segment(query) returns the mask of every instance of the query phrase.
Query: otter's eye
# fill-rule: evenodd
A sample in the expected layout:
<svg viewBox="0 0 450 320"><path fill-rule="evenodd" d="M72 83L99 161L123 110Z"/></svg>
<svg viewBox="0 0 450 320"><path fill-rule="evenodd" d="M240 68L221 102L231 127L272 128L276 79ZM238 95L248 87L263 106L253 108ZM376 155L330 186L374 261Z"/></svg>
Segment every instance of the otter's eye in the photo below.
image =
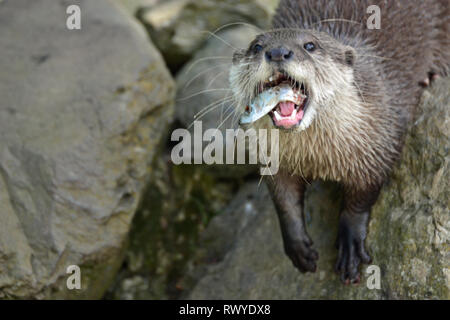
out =
<svg viewBox="0 0 450 320"><path fill-rule="evenodd" d="M263 49L263 47L259 44L255 44L252 49L253 53L256 54L262 51Z"/></svg>
<svg viewBox="0 0 450 320"><path fill-rule="evenodd" d="M316 48L314 44L315 43L309 42L307 43L305 43L304 46L305 50L307 50L309 52L313 52Z"/></svg>

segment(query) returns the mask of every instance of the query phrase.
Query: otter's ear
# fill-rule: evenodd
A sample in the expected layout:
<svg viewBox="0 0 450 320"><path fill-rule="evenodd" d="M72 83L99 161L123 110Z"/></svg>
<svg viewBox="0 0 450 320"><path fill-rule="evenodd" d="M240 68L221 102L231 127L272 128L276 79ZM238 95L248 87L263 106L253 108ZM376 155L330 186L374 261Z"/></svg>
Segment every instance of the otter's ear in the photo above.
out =
<svg viewBox="0 0 450 320"><path fill-rule="evenodd" d="M239 49L233 53L233 57L232 61L234 65L235 64L239 62L245 55L245 50L243 49Z"/></svg>
<svg viewBox="0 0 450 320"><path fill-rule="evenodd" d="M345 64L350 65L348 66L353 66L356 58L356 54L355 50L351 47L350 46L346 46L344 49L344 60Z"/></svg>

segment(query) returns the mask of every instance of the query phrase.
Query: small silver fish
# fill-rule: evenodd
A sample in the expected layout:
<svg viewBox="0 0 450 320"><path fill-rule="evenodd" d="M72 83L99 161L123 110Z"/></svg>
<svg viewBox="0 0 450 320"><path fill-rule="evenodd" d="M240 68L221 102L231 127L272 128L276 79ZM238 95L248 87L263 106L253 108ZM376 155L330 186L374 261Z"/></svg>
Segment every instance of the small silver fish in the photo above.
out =
<svg viewBox="0 0 450 320"><path fill-rule="evenodd" d="M240 118L239 124L246 124L254 122L261 118L272 110L279 102L286 101L290 101L299 104L304 97L301 93L295 93L292 88L292 87L287 84L283 84L283 85L267 89L254 98L244 112Z"/></svg>

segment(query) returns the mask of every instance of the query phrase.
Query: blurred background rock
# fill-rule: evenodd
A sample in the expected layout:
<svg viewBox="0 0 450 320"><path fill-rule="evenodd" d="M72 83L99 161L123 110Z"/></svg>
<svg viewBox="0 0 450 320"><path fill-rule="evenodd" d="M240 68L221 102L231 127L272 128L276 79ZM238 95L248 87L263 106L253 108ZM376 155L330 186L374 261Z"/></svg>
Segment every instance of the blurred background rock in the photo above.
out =
<svg viewBox="0 0 450 320"><path fill-rule="evenodd" d="M250 23L263 28L270 27L270 19L276 8L278 0L169 0L167 1L159 1L154 5L140 7L137 12L137 16L147 29L154 42L164 56L170 69L176 71L203 45L206 39L210 37L211 33L224 26L238 22Z"/></svg>
<svg viewBox="0 0 450 320"><path fill-rule="evenodd" d="M214 106L202 115L203 129L220 126L221 130L237 127L228 92L228 74L234 47L245 47L259 30L269 27L278 0L33 0L0 1L0 178L0 298L92 298L125 299L210 298L220 299L257 298L273 299L326 298L449 298L450 279L449 162L449 79L441 79L423 95L418 120L410 130L402 162L396 169L373 211L368 244L375 262L382 270L381 290L369 290L365 285L344 288L331 270L335 257L334 243L341 194L336 185L318 182L309 187L306 203L308 225L321 257L316 274L299 274L284 254L275 212L264 184L260 184L254 166L238 165L172 165L170 134L174 128L188 128L204 107ZM70 31L65 28L66 7L78 3L82 12L82 30ZM66 290L66 267L71 264L80 265L82 274L82 290Z"/></svg>

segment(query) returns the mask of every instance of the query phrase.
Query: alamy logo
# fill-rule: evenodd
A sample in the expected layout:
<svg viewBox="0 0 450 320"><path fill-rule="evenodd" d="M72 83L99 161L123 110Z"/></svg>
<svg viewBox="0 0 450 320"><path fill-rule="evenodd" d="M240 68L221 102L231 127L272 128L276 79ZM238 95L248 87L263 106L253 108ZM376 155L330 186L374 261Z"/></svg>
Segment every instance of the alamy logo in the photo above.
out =
<svg viewBox="0 0 450 320"><path fill-rule="evenodd" d="M71 5L67 7L66 12L69 16L68 16L66 21L66 25L69 30L80 30L81 28L81 10L79 6L77 5Z"/></svg>
<svg viewBox="0 0 450 320"><path fill-rule="evenodd" d="M222 132L215 128L207 129L203 134L201 121L194 121L194 136L192 140L191 133L186 129L177 129L172 132L171 141L180 141L177 145L173 147L171 154L172 161L175 165L184 164L221 164L245 164L247 154L248 156L248 164L261 164L260 175L272 175L277 173L279 168L279 131L276 129L267 130L263 129L256 130L252 129L245 130L241 129L226 129L224 139ZM203 146L204 142L208 143L204 149ZM248 141L248 148L246 148L246 141ZM225 158L223 153L225 148Z"/></svg>
<svg viewBox="0 0 450 320"><path fill-rule="evenodd" d="M369 5L371 6L367 7L366 13L371 14L367 20L367 28L370 29L380 29L381 27L381 16L380 11L381 13L380 7L376 5Z"/></svg>
<svg viewBox="0 0 450 320"><path fill-rule="evenodd" d="M81 289L81 271L79 266L77 265L71 265L67 267L66 272L67 274L71 274L68 278L66 282L66 285L69 290L77 289Z"/></svg>
<svg viewBox="0 0 450 320"><path fill-rule="evenodd" d="M366 284L367 288L371 290L376 289L381 289L381 276L380 267L376 265L371 265L367 267L366 272L366 273L370 275L368 276Z"/></svg>

